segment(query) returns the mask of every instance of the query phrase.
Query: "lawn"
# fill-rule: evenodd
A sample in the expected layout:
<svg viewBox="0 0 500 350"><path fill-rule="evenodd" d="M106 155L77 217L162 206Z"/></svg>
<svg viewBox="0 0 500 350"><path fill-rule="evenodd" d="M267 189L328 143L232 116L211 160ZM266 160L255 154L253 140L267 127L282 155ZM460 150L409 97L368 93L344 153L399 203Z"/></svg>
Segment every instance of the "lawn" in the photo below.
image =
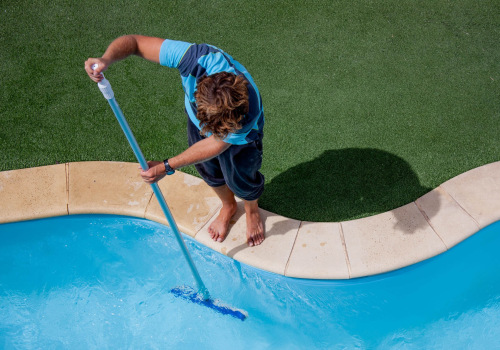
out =
<svg viewBox="0 0 500 350"><path fill-rule="evenodd" d="M99 56L116 36L135 33L200 43L205 42L222 48L246 66L253 76L262 94L266 116L263 173L266 177L266 190L260 202L263 208L296 219L315 221L335 221L355 219L390 210L410 202L455 176L476 167L500 160L500 2L463 0L309 1L240 1L230 0L194 1L103 1L21 0L1 2L0 7L0 71L2 91L0 97L0 171L68 162L97 160L136 161L108 105L82 68L86 57ZM183 109L183 93L178 72L134 57L111 66L106 75L113 85L116 97L147 159L161 160L186 149L186 119ZM195 175L194 167L183 170Z"/></svg>

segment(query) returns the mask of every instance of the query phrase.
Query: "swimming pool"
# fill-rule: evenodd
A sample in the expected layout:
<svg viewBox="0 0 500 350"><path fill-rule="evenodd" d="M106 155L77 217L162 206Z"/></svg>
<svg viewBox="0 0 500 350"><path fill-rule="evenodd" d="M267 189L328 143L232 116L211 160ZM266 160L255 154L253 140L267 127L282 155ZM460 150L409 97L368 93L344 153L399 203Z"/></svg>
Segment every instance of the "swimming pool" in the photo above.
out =
<svg viewBox="0 0 500 350"><path fill-rule="evenodd" d="M244 265L213 251L186 237L186 241L203 279L213 297L248 312L249 318L243 322L177 298L168 292L173 287L184 284L193 285L193 280L173 236L165 226L143 219L106 215L76 215L0 225L0 345L4 348L192 348L289 349L356 348L489 348L498 343L500 320L500 222L494 223L442 255L400 270L375 276L343 281L316 281L287 278Z"/></svg>

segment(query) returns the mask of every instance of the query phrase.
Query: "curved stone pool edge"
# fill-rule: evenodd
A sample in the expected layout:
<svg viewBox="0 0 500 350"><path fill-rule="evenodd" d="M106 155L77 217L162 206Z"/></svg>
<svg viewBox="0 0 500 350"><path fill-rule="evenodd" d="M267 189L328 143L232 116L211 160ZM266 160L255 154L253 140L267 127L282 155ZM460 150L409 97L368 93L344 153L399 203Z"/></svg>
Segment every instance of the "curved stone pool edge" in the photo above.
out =
<svg viewBox="0 0 500 350"><path fill-rule="evenodd" d="M292 277L315 279L348 279L391 271L427 259L443 252L490 224L500 219L500 162L495 162L472 170L453 178L414 202L384 213L356 220L342 222L320 223L294 220L263 210L267 237L262 245L249 248L246 244L244 209L241 202L225 242L219 243L210 240L207 228L218 212L220 205L215 193L199 178L180 172L163 180L159 184L180 230L212 249L246 264L268 271ZM55 216L92 213L125 215L143 218L167 224L149 185L145 184L138 175L138 165L134 163L112 162L76 162L40 167L0 172L0 223L27 220Z"/></svg>

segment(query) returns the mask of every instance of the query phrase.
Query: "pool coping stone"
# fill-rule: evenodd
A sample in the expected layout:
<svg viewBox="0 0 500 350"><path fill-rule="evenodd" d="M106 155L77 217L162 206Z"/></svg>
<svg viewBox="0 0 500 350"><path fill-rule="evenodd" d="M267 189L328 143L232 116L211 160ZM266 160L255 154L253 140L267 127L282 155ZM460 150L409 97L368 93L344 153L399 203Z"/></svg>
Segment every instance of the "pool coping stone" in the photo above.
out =
<svg viewBox="0 0 500 350"><path fill-rule="evenodd" d="M243 263L271 272L291 277L310 279L347 279L368 276L396 270L441 254L500 218L500 162L494 162L468 171L449 180L411 203L384 213L349 221L325 223L295 220L261 209L261 213L266 230L266 239L260 246L250 247L246 244L246 227L243 203L238 200L238 210L231 223L229 232L224 242L213 242L207 230L220 209L220 203L214 191L199 178L179 171L158 183L180 230L211 249ZM91 161L60 164L0 172L0 224L12 222L75 214L106 214L123 215L148 219L166 225L166 220L150 187L141 180L137 163Z"/></svg>

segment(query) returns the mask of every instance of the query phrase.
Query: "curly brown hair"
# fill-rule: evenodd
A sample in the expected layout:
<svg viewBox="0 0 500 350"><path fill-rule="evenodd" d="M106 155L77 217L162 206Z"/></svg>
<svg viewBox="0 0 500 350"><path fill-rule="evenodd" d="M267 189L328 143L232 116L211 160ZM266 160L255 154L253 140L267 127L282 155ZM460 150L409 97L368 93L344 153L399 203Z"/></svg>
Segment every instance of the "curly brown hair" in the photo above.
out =
<svg viewBox="0 0 500 350"><path fill-rule="evenodd" d="M236 131L241 128L240 122L244 115L248 113L249 106L247 81L243 76L225 72L221 72L208 76L204 76L198 81L195 96L197 104L197 118L200 122L201 129L200 133L204 135L211 132L217 139L224 139L228 134Z"/></svg>

